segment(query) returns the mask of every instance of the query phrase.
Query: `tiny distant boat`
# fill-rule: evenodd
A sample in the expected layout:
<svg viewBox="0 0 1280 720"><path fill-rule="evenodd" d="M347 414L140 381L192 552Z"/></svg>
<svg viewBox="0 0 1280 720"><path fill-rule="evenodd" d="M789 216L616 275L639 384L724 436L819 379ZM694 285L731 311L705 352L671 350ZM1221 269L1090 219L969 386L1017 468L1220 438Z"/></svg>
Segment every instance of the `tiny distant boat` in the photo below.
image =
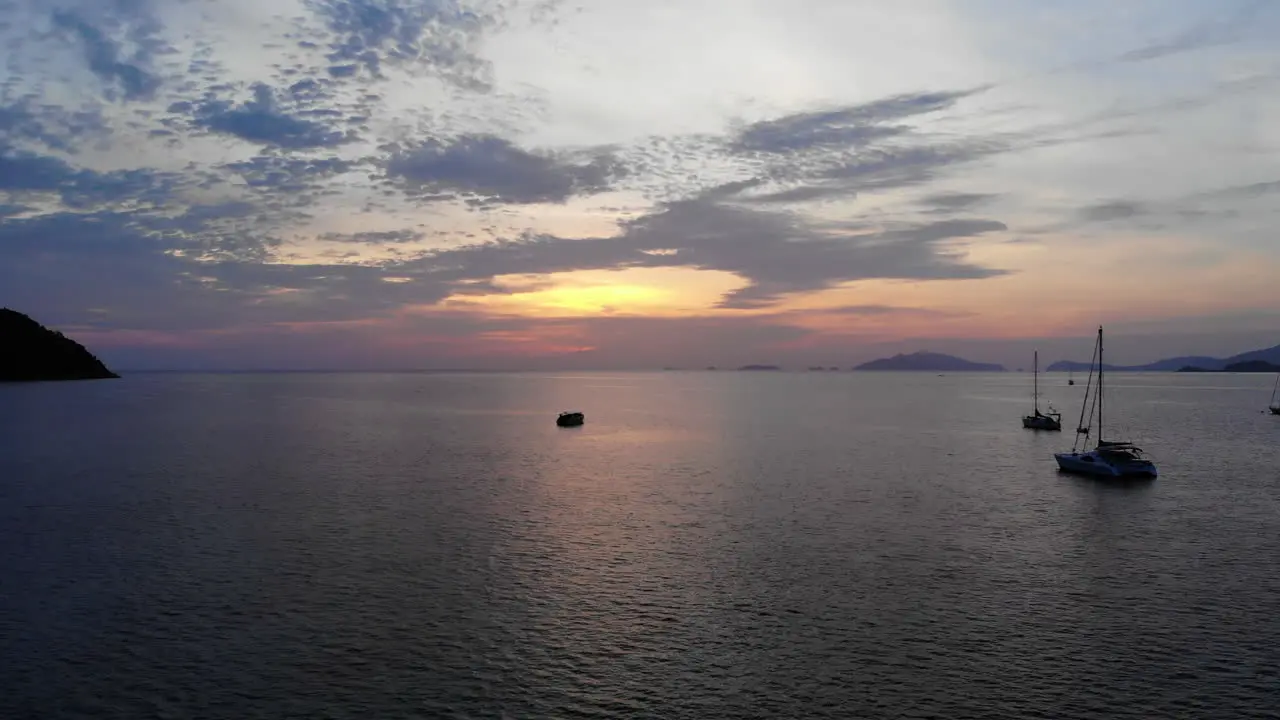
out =
<svg viewBox="0 0 1280 720"><path fill-rule="evenodd" d="M1273 391L1269 405L1270 412L1274 415L1280 415L1280 405L1277 401L1277 394L1280 389L1280 373L1278 373L1275 386L1273 387Z"/></svg>
<svg viewBox="0 0 1280 720"><path fill-rule="evenodd" d="M570 412L566 411L559 414L555 423L561 427L572 427L584 425L585 419L583 412Z"/></svg>
<svg viewBox="0 0 1280 720"><path fill-rule="evenodd" d="M1094 450L1084 450L1080 445L1082 437L1088 438L1091 430L1085 418L1092 420L1090 389L1092 385L1092 367L1081 411L1081 417L1077 430L1077 437L1071 452L1054 454L1060 470L1070 473L1099 477L1122 478L1140 478L1155 479L1158 474L1155 464L1145 456L1141 448L1128 441L1104 441L1103 436L1103 331L1100 325L1094 355L1096 361L1098 382L1092 401L1097 414L1098 440Z"/></svg>
<svg viewBox="0 0 1280 720"><path fill-rule="evenodd" d="M1061 431L1061 414L1057 412L1050 405L1047 413L1042 413L1039 408L1038 401L1038 351L1036 351L1034 358L1033 400L1034 414L1022 417L1022 426L1027 429L1051 431Z"/></svg>
<svg viewBox="0 0 1280 720"><path fill-rule="evenodd" d="M1069 374L1068 385L1072 386L1074 385L1073 372L1070 368L1069 370Z"/></svg>

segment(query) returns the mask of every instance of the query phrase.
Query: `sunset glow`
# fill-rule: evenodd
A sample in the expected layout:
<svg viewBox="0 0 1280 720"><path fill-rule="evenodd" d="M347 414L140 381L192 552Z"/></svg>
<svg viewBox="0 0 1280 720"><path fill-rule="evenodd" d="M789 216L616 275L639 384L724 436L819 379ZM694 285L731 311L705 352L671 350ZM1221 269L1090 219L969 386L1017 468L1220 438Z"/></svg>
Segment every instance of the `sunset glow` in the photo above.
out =
<svg viewBox="0 0 1280 720"><path fill-rule="evenodd" d="M614 271L582 271L541 276L496 276L493 283L507 292L467 297L457 296L445 301L446 306L468 307L484 312L535 317L575 317L605 315L632 315L662 317L677 317L710 312L725 294L746 285L730 273L671 268L632 269Z"/></svg>

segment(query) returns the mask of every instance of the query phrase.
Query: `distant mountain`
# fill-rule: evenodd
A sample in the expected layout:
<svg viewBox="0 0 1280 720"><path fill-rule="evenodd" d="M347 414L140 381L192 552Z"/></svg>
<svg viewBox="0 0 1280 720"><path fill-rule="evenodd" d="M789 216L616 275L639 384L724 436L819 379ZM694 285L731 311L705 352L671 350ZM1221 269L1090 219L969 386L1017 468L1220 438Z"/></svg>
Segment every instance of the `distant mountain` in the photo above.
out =
<svg viewBox="0 0 1280 720"><path fill-rule="evenodd" d="M1221 369L1221 372L1234 373L1265 373L1280 372L1280 365L1274 364L1259 360L1246 361L1228 364ZM1178 370L1178 372L1209 372L1205 368L1192 366L1186 366Z"/></svg>
<svg viewBox="0 0 1280 720"><path fill-rule="evenodd" d="M1185 367L1191 367L1203 369L1222 366L1224 361L1210 357L1188 356L1163 359L1149 364L1136 366L1118 366L1110 364L1104 364L1104 369L1108 371L1132 371L1171 372L1180 370ZM1050 372L1060 372L1065 371L1088 372L1092 366L1088 362L1058 361L1048 366L1046 370Z"/></svg>
<svg viewBox="0 0 1280 720"><path fill-rule="evenodd" d="M1269 348L1256 350L1238 354L1223 361L1224 369L1226 365L1245 362L1258 361L1262 361L1274 364L1280 363L1280 345Z"/></svg>
<svg viewBox="0 0 1280 720"><path fill-rule="evenodd" d="M899 354L889 358L878 359L856 366L854 370L873 371L951 371L955 372L968 371L1001 372L1006 370L1003 366L996 364L977 363L960 358L943 354L922 351L910 354Z"/></svg>
<svg viewBox="0 0 1280 720"><path fill-rule="evenodd" d="M1261 360L1249 360L1241 362L1231 363L1222 368L1224 372L1265 373L1275 373L1280 372L1280 364L1271 363Z"/></svg>
<svg viewBox="0 0 1280 720"><path fill-rule="evenodd" d="M1224 371L1228 365L1244 362L1261 361L1275 364L1280 362L1280 345L1269 348L1246 352L1223 359L1198 356L1167 358L1143 365L1125 366L1103 365L1107 371L1129 371L1168 372L1179 371L1185 368L1193 368L1208 371ZM1055 372L1070 371L1089 372L1090 364L1086 362L1060 361L1048 366L1047 371Z"/></svg>
<svg viewBox="0 0 1280 720"><path fill-rule="evenodd" d="M24 314L5 308L0 308L0 347L5 349L0 355L0 381L29 381L102 379L118 377L80 344L56 331L50 330Z"/></svg>

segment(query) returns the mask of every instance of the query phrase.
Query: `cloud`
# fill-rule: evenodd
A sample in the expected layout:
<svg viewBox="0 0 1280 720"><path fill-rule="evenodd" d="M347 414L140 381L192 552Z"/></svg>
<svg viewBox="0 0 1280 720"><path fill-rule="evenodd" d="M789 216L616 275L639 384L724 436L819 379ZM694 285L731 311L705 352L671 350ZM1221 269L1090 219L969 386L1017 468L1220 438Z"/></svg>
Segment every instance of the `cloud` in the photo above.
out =
<svg viewBox="0 0 1280 720"><path fill-rule="evenodd" d="M1097 224L1146 218L1141 227L1148 230L1161 231L1175 225L1186 227L1192 223L1216 222L1222 227L1226 221L1240 218L1242 214L1239 209L1221 206L1225 202L1260 198L1280 191L1280 181L1269 181L1223 187L1216 190L1189 194L1157 201L1139 201L1120 199L1087 205L1076 210L1071 219L1048 227L1049 231L1071 229L1082 223Z"/></svg>
<svg viewBox="0 0 1280 720"><path fill-rule="evenodd" d="M271 241L254 228L252 205L230 204L191 207L171 218L112 212L48 214L28 219L8 219L0 224L0 284L7 304L36 309L56 323L84 322L89 307L104 311L92 316L106 327L171 332L226 329L247 324L361 319L410 304L432 304L450 295L450 288L440 283L388 283L381 268L359 265L291 265L267 263Z"/></svg>
<svg viewBox="0 0 1280 720"><path fill-rule="evenodd" d="M1256 198L1280 192L1280 180L1237 185L1227 187L1202 195L1206 198Z"/></svg>
<svg viewBox="0 0 1280 720"><path fill-rule="evenodd" d="M353 76L356 68L362 68L375 77L381 77L383 65L413 64L433 71L446 80L462 87L479 90L487 88L489 65L478 55L477 44L481 33L497 21L495 14L463 0L305 0L305 4L323 20L331 37L327 58L331 64L330 73L339 77Z"/></svg>
<svg viewBox="0 0 1280 720"><path fill-rule="evenodd" d="M337 177L353 172L363 165L362 161L347 160L339 157L308 158L273 154L262 154L243 161L225 163L219 169L232 173L245 183L248 189L261 200L265 209L280 211L289 210L303 210L316 204L325 193L335 193L341 190L329 188Z"/></svg>
<svg viewBox="0 0 1280 720"><path fill-rule="evenodd" d="M59 158L39 154L0 144L0 190L11 197L32 198L40 194L55 194L66 207L87 209L108 204L140 204L154 207L161 206L170 201L180 180L171 174L142 169L114 171L105 173L75 168Z"/></svg>
<svg viewBox="0 0 1280 720"><path fill-rule="evenodd" d="M949 168L1012 150L1015 146L1008 141L998 139L972 138L952 141L912 141L794 157L772 164L763 176L744 182L734 182L712 189L711 193L735 202L753 204L789 204L851 199L860 193L877 192L928 184Z"/></svg>
<svg viewBox="0 0 1280 720"><path fill-rule="evenodd" d="M161 84L161 79L144 67L157 44L151 39L156 28L153 24L145 22L133 24L130 38L139 47L132 57L125 59L120 44L108 37L103 28L89 22L77 12L54 10L52 17L55 26L75 36L82 46L89 69L108 86L108 99L113 99L116 87L123 93L123 99L131 101L152 99ZM112 4L118 9L130 9L143 3L117 0Z"/></svg>
<svg viewBox="0 0 1280 720"><path fill-rule="evenodd" d="M819 177L831 183L835 187L847 190L884 190L924 184L937 178L940 171L951 166L972 161L1011 149L1009 144L1000 140L977 138L966 140L925 145L876 149L834 164L818 173Z"/></svg>
<svg viewBox="0 0 1280 720"><path fill-rule="evenodd" d="M906 307L878 304L871 305L851 305L793 310L777 313L767 317L792 321L824 316L832 316L844 318L913 318L940 319L972 317L972 312L918 307Z"/></svg>
<svg viewBox="0 0 1280 720"><path fill-rule="evenodd" d="M608 189L610 182L625 172L608 153L600 152L581 157L565 154L543 154L522 150L505 139L489 135L466 135L446 141L431 138L416 145L394 149L384 163L386 176L397 186L414 198L452 192L481 201L521 204L536 203L562 203L574 196L595 194Z"/></svg>
<svg viewBox="0 0 1280 720"><path fill-rule="evenodd" d="M1006 229L1000 222L960 220L926 224L876 233L850 232L839 227L827 228L801 222L790 215L755 211L721 204L694 201L670 204L663 212L631 222L624 237L643 249L673 248L677 253L650 257L648 264L695 267L733 272L750 281L751 285L728 296L723 303L725 307L760 307L788 294L824 289L843 282L872 278L954 279L988 277L1000 272L968 265L936 246L942 240L974 236Z"/></svg>
<svg viewBox="0 0 1280 720"><path fill-rule="evenodd" d="M958 101L979 91L965 91L906 94L871 102L828 111L799 113L772 120L756 122L741 130L729 146L736 153L792 153L823 149L856 147L909 132L909 128L897 126L883 126L884 123L951 108Z"/></svg>
<svg viewBox="0 0 1280 720"><path fill-rule="evenodd" d="M1006 230L1005 224L988 220L951 220L913 225L879 232L862 232L805 223L788 214L765 212L703 200L668 203L663 209L624 224L620 235L611 238L577 239L535 236L432 253L404 264L406 268L451 281L617 267L684 267L732 272L751 283L723 299L723 308L762 308L789 294L825 289L844 282L874 278L929 279L974 279L1002 275L1003 271L969 264L941 243Z"/></svg>
<svg viewBox="0 0 1280 720"><path fill-rule="evenodd" d="M1123 53L1118 59L1122 62L1138 62L1152 60L1209 47L1231 44L1240 38L1249 25L1271 4L1268 0L1252 0L1240 6L1225 19L1200 21L1168 40L1152 44Z"/></svg>
<svg viewBox="0 0 1280 720"><path fill-rule="evenodd" d="M748 164L752 178L733 180L705 191L705 195L742 203L762 205L796 205L853 198L861 193L882 191L929 183L947 168L1013 150L1018 146L1014 139L996 136L946 137L929 135L908 124L887 125L955 107L958 102L986 91L986 86L962 91L905 94L827 111L799 113L753 123L737 130L725 144L725 153Z"/></svg>
<svg viewBox="0 0 1280 720"><path fill-rule="evenodd" d="M375 245L410 243L418 241L426 237L423 232L407 230L381 231L372 231L352 233L326 233L320 236L320 240L335 242Z"/></svg>
<svg viewBox="0 0 1280 720"><path fill-rule="evenodd" d="M201 325L200 304L222 300L187 275L196 265L172 252L195 245L194 237L177 230L157 231L130 214L105 212L88 214L58 213L0 223L0 287L4 288L7 303L35 309L55 322L74 322L84 319L87 308L110 308L112 322L129 328L159 323L168 327Z"/></svg>
<svg viewBox="0 0 1280 720"><path fill-rule="evenodd" d="M1104 222L1131 218L1149 212L1143 204L1130 201L1118 200L1089 206L1081 209L1080 214L1083 219L1090 222Z"/></svg>
<svg viewBox="0 0 1280 720"><path fill-rule="evenodd" d="M967 211L994 199L998 196L993 194L977 193L939 193L926 196L919 203L927 208L925 212L932 214L947 214L957 212Z"/></svg>
<svg viewBox="0 0 1280 720"><path fill-rule="evenodd" d="M171 112L191 111L197 125L211 131L234 136L249 142L292 150L336 147L356 140L354 133L341 131L316 121L300 118L285 111L280 107L275 90L265 83L255 83L252 87L253 98L238 105L222 100L207 100L193 107L188 103L178 103L170 108Z"/></svg>
<svg viewBox="0 0 1280 720"><path fill-rule="evenodd" d="M110 133L110 129L99 110L72 110L49 104L40 104L31 99L25 99L8 105L0 105L0 143L23 144L37 144L49 149L74 155L87 140L103 138Z"/></svg>

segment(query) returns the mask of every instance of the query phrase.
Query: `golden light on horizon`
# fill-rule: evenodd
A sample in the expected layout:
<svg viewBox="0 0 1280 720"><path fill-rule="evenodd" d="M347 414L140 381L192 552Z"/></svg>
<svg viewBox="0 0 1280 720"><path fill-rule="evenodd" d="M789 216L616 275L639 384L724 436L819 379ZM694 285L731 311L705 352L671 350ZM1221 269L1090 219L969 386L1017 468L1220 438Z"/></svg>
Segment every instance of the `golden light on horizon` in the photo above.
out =
<svg viewBox="0 0 1280 720"><path fill-rule="evenodd" d="M1272 279L1280 269L1263 256L1217 258L1208 244L1158 237L1131 237L1123 247L1067 236L1040 236L1034 242L972 244L969 259L980 266L1001 268L1009 274L977 279L922 280L878 278L848 282L830 288L786 295L768 307L719 308L725 296L748 285L748 281L730 272L674 267L571 271L541 275L515 274L463 283L460 291L438 304L422 306L420 312L448 312L545 321L596 318L756 318L760 323L801 327L813 333L805 342L822 344L890 340L917 337L966 337L1007 338L1070 335L1097 322L1228 310L1242 297L1260 301L1273 292ZM547 341L542 326L523 339L500 335L486 337L484 343L531 347ZM1135 267L1135 272L1123 282L1099 286L1095 279L1118 267ZM577 337L549 343L558 350L588 348L592 342ZM387 281L413 282L410 277L392 276Z"/></svg>
<svg viewBox="0 0 1280 720"><path fill-rule="evenodd" d="M576 271L538 276L497 276L493 284L508 288L513 292L478 295L455 295L444 302L445 306L474 308L483 312L544 318L607 315L617 316L638 315L653 317L675 317L705 314L713 309L725 294L745 286L747 282L728 272L699 270L687 268L631 268L616 271L604 270Z"/></svg>
<svg viewBox="0 0 1280 720"><path fill-rule="evenodd" d="M1275 297L1274 278L1280 274L1280 266L1262 253L1240 253L1222 257L1212 244L1158 236L1130 237L1122 245L1064 236L1046 237L1025 243L984 243L971 245L969 259L979 265L1007 270L1007 275L978 279L936 280L871 279L846 283L825 290L786 297L775 308L795 318L795 324L829 334L883 334L888 336L963 335L994 338L1008 338L1071 334L1105 320L1205 315L1249 304L1267 304ZM1111 277L1117 268L1131 269L1123 281L1100 283L1098 278ZM895 311L874 312L877 306Z"/></svg>

